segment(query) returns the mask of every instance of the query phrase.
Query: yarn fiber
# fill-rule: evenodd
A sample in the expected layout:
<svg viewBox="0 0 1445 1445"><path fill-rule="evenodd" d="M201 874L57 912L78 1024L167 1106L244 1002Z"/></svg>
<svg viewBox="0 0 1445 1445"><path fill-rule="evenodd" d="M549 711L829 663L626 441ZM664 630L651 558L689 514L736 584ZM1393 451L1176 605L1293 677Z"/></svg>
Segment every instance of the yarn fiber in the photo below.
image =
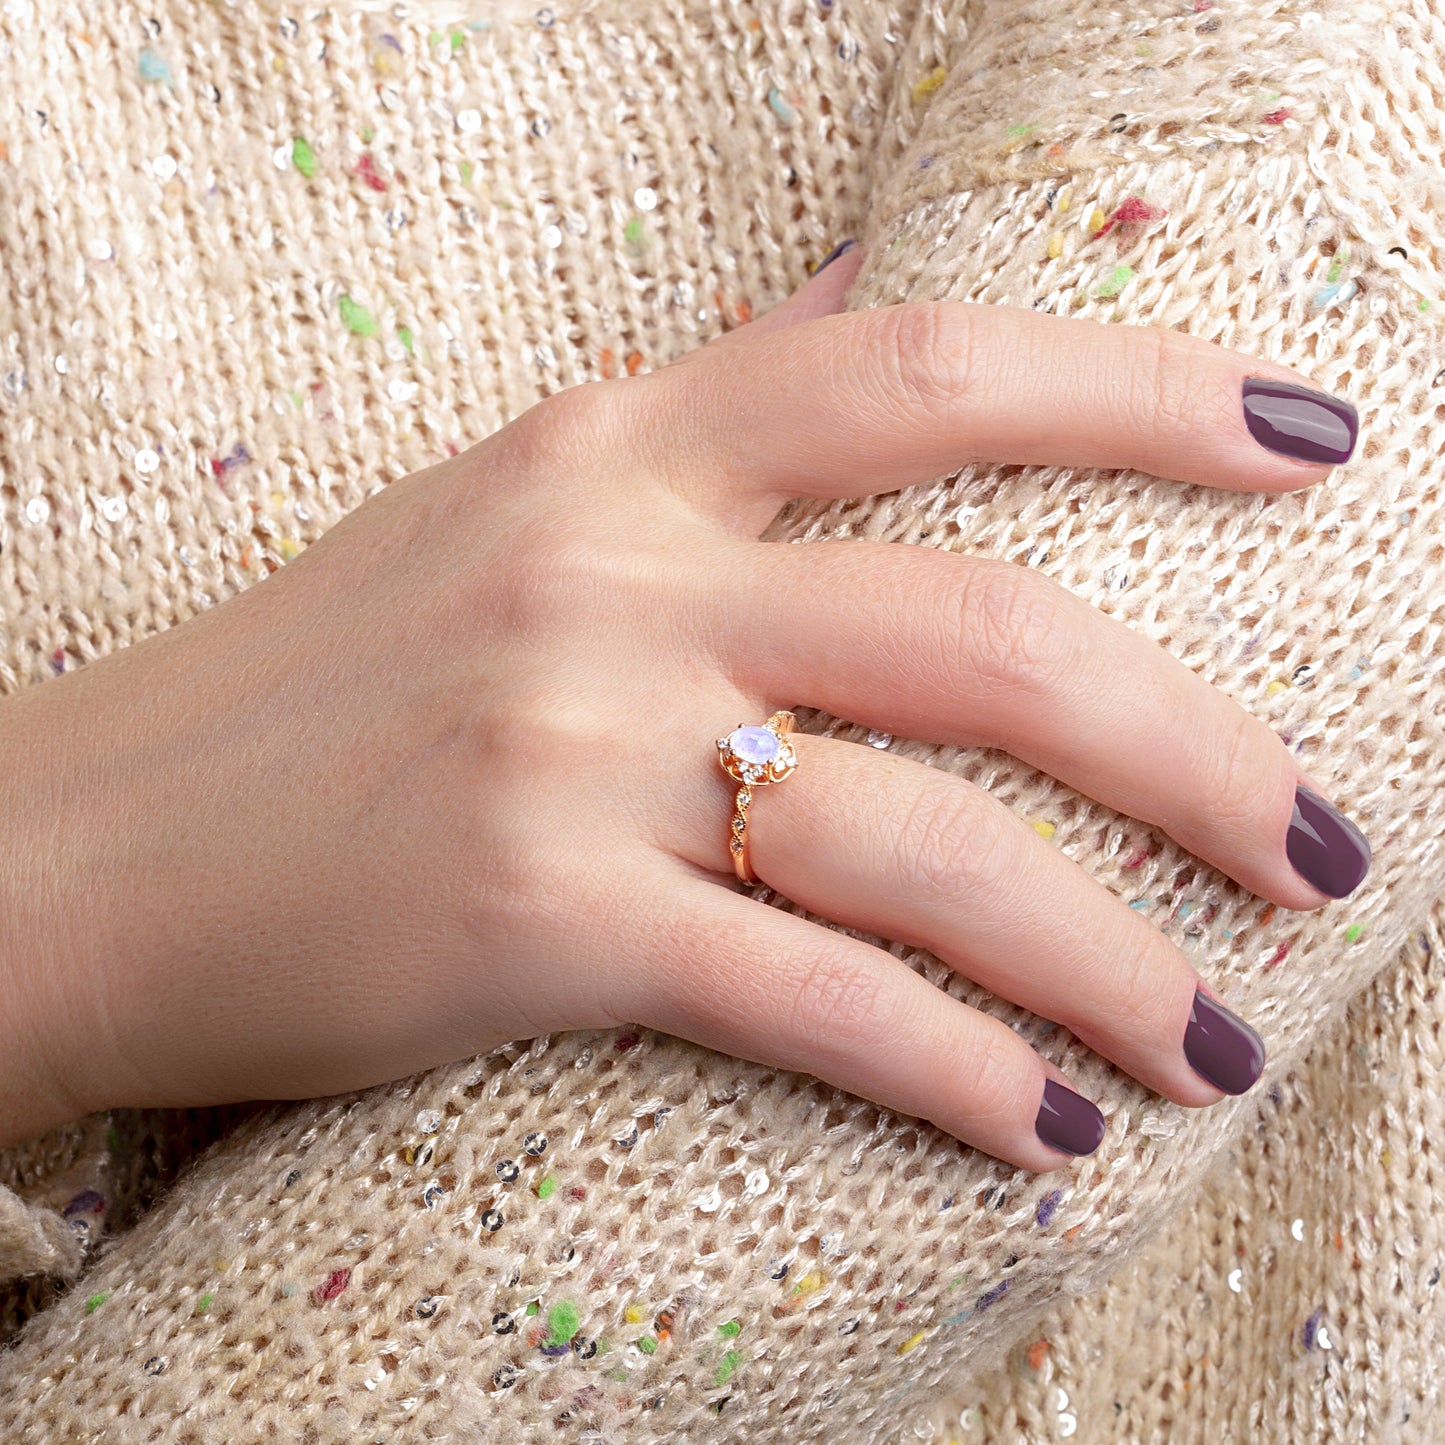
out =
<svg viewBox="0 0 1445 1445"><path fill-rule="evenodd" d="M0 257L10 308L0 329L0 688L14 693L173 625L266 578L382 485L479 440L556 388L654 368L778 303L843 235L867 246L850 306L948 298L1185 331L1291 366L1360 407L1357 455L1307 491L1269 496L1182 485L1126 470L976 464L889 494L788 504L766 534L781 543L847 536L1005 558L1037 569L1149 636L1274 728L1372 841L1373 870L1355 895L1306 914L1275 909L1170 840L999 751L882 737L801 705L797 727L903 753L983 785L1171 938L1268 1043L1269 1063L1250 1094L1191 1111L1153 1094L1054 1025L983 992L921 950L876 939L943 989L1007 1021L1101 1106L1108 1130L1096 1154L1035 1176L832 1087L644 1029L544 1036L351 1095L211 1110L110 1110L0 1153L0 1440L49 1441L880 1441L1419 1440L1438 1404L1441 1226L1435 1222L1445 871L1441 687L1445 512L1435 221L1441 210L1441 6L1150 0L1119 8L1035 3L605 3L483 10L158 2L144 11L12 0L0 14ZM760 901L827 923L760 885Z"/></svg>

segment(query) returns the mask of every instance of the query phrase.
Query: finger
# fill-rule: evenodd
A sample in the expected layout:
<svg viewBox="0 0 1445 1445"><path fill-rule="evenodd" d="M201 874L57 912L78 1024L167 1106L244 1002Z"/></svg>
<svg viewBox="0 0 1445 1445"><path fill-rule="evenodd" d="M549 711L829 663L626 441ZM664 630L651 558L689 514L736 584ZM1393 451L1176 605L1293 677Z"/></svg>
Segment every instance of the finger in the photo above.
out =
<svg viewBox="0 0 1445 1445"><path fill-rule="evenodd" d="M1110 324L1013 307L962 302L913 302L835 314L740 342L724 357L705 347L644 380L635 397L644 417L686 418L686 425L640 426L641 445L653 439L652 467L708 516L759 519L758 536L783 501L795 496L846 497L883 492L920 482L968 464L989 462L1134 469L1182 482L1245 491L1287 491L1310 485L1353 451L1359 422L1350 402L1309 391L1309 380L1296 372L1169 328ZM1303 393L1277 398L1245 396L1249 377L1299 386ZM1295 444L1311 458L1300 461L1270 448Z"/></svg>
<svg viewBox="0 0 1445 1445"><path fill-rule="evenodd" d="M1025 566L922 547L833 539L803 547L737 541L726 545L724 567L748 584L718 590L726 615L712 624L723 637L749 639L745 659L727 658L728 672L755 696L819 708L869 728L930 741L1001 748L1121 813L1157 825L1193 854L1218 867L1252 891L1291 909L1311 909L1356 889L1370 867L1371 847L1358 828L1325 804L1296 795L1301 771L1275 731L1140 632L1104 614L1058 582ZM730 555L733 547L750 551L750 560Z"/></svg>
<svg viewBox="0 0 1445 1445"><path fill-rule="evenodd" d="M843 309L847 291L862 264L863 253L857 242L850 239L841 243L818 262L807 281L783 301L743 326L720 334L700 349L712 351L736 346L744 341L788 328Z"/></svg>
<svg viewBox="0 0 1445 1445"><path fill-rule="evenodd" d="M1178 948L1155 927L1045 840L1008 806L964 779L913 760L838 739L795 733L796 769L782 782L752 785L747 830L751 866L759 878L802 906L846 927L921 946L994 994L1068 1027L1079 1039L1147 1086L1186 1106L1204 1106L1253 1085L1265 1060L1260 1036L1240 1021L1222 1061L1190 1025L1202 980ZM726 866L725 831L714 823L703 867ZM1218 1046L1227 1022L1211 1017Z"/></svg>
<svg viewBox="0 0 1445 1445"><path fill-rule="evenodd" d="M897 1112L933 1122L955 1137L1009 1163L1033 1170L1049 1170L1097 1147L1105 1131L1102 1114L1005 1024L952 998L887 951L754 900L706 878L669 871L652 894L669 899L668 914L645 933L657 943L625 1017L737 1057L805 1073ZM1052 1140L1069 1147L1054 1148L1036 1131L1040 1120Z"/></svg>

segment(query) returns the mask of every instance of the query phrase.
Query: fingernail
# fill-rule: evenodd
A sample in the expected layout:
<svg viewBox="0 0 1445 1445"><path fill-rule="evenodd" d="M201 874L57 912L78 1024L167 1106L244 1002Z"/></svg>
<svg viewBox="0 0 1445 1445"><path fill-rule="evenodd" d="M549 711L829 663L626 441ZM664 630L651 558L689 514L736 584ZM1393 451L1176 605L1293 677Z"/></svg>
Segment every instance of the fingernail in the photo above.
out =
<svg viewBox="0 0 1445 1445"><path fill-rule="evenodd" d="M1191 1068L1207 1082L1229 1094L1242 1094L1256 1082L1265 1063L1265 1049L1259 1034L1240 1018L1205 994L1201 988L1196 990L1189 1023L1184 1036L1184 1050Z"/></svg>
<svg viewBox="0 0 1445 1445"><path fill-rule="evenodd" d="M1035 1123L1036 1134L1049 1147L1074 1155L1091 1154L1102 1141L1105 1125L1103 1115L1094 1104L1082 1096L1052 1079L1045 1082L1042 1100Z"/></svg>
<svg viewBox="0 0 1445 1445"><path fill-rule="evenodd" d="M1292 817L1287 836L1286 849L1290 863L1301 877L1320 892L1335 898L1347 896L1362 882L1370 866L1373 851L1361 830L1325 799L1301 784L1297 786Z"/></svg>
<svg viewBox="0 0 1445 1445"><path fill-rule="evenodd" d="M1305 462L1336 464L1350 459L1358 434L1358 413L1352 402L1293 383L1258 377L1245 377L1242 392L1245 422L1253 438L1267 449Z"/></svg>
<svg viewBox="0 0 1445 1445"><path fill-rule="evenodd" d="M850 238L842 242L831 251L817 264L812 273L815 276L837 259L858 245L856 240Z"/></svg>

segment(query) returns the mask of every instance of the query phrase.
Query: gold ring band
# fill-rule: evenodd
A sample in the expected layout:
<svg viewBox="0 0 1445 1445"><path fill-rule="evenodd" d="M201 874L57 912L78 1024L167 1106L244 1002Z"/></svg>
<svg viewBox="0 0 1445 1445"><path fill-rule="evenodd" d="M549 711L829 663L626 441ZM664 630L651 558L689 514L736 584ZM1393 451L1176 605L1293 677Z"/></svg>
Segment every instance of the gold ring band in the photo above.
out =
<svg viewBox="0 0 1445 1445"><path fill-rule="evenodd" d="M739 724L730 735L716 739L720 764L728 775L742 784L736 794L730 828L729 846L737 877L746 884L758 881L750 866L747 826L753 787L782 780L793 772L797 764L796 752L787 737L796 720L792 711L777 711L761 727Z"/></svg>

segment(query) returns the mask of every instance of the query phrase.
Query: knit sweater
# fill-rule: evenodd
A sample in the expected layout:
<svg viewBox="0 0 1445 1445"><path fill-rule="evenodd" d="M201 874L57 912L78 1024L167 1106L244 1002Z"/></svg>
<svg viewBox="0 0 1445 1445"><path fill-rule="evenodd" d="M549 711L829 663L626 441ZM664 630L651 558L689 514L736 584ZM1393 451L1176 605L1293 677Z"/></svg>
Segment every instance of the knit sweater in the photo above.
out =
<svg viewBox="0 0 1445 1445"><path fill-rule="evenodd" d="M1157 1096L1051 1023L984 992L920 949L874 938L955 997L1004 1019L1101 1106L1108 1125L1098 1152L1037 1176L831 1086L642 1028L540 1037L347 1096L213 1110L109 1110L0 1153L0 1440L67 1440L1010 1440L1418 1439L1438 1400L1442 1232L1432 1209L1439 1116L1445 737L1438 715L1445 565L1434 218L1441 210L1441 7L1315 0L1143 0L1128 7L961 0L302 8L160 0L142 10L11 0L0 13L0 258L10 299L0 331L0 688L14 693L179 622L268 576L383 484L471 444L558 387L654 368L777 303L843 235L868 247L849 305L949 298L1184 331L1293 367L1360 407L1360 449L1316 487L1277 496L1187 486L1127 470L977 464L887 495L788 504L765 535L780 542L851 536L1002 558L1040 570L1161 645L1274 728L1372 842L1374 865L1357 893L1307 914L1277 910L1170 840L999 751L882 737L800 705L798 727L901 753L984 786L1172 939L1267 1041L1266 1074L1249 1094L1194 1111ZM760 884L759 901L829 924Z"/></svg>

